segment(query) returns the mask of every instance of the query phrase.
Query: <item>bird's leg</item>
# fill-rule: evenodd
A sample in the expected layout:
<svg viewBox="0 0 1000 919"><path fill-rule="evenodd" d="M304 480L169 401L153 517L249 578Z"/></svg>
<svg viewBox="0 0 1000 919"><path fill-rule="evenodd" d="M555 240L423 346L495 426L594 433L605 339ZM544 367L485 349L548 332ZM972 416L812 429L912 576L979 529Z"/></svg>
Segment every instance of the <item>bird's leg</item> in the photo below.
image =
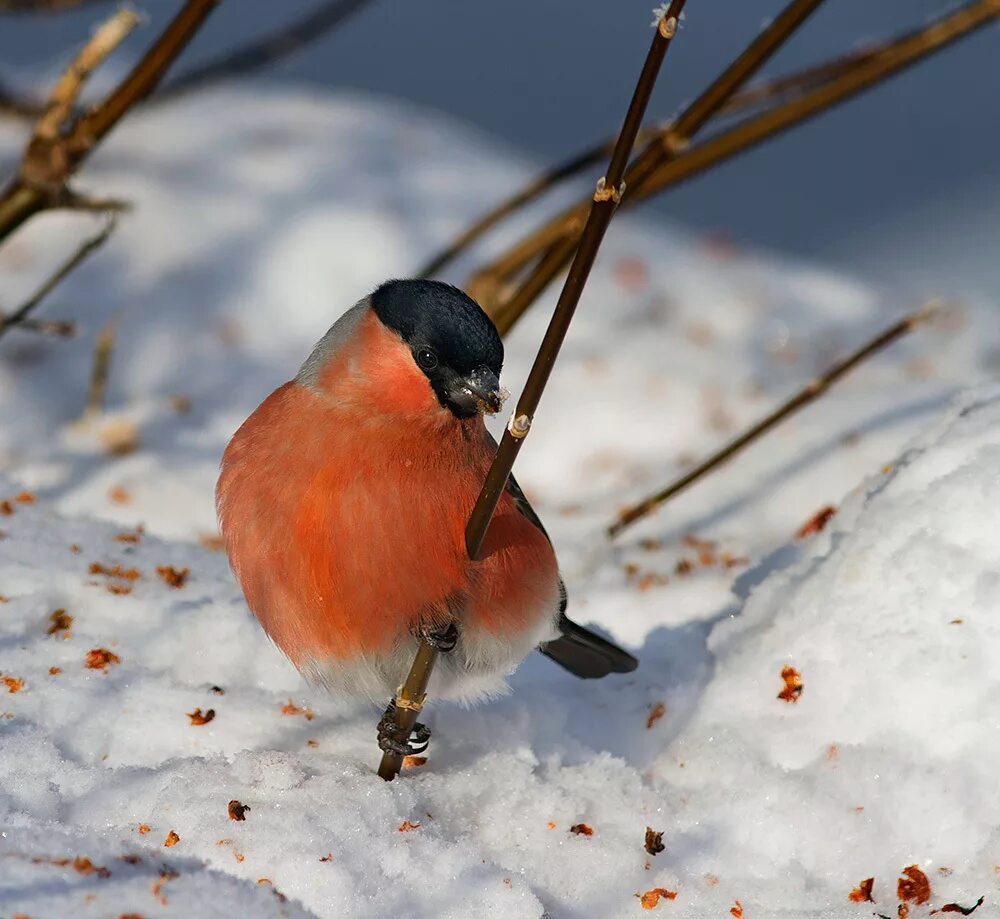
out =
<svg viewBox="0 0 1000 919"><path fill-rule="evenodd" d="M397 723L397 701L394 697L389 702L378 724L377 737L379 746L384 753L402 757L422 753L428 748L431 732L427 725L414 721L409 732ZM412 629L413 634L437 653L448 653L455 649L459 636L457 625L452 622L445 626L416 625ZM420 705L411 709L415 718L419 712Z"/></svg>
<svg viewBox="0 0 1000 919"><path fill-rule="evenodd" d="M377 736L379 748L384 752L400 756L414 755L424 752L428 747L431 734L430 729L420 722L415 723L409 736L401 736L400 732L395 720L396 714L396 706L395 699L391 699L378 724Z"/></svg>
<svg viewBox="0 0 1000 919"><path fill-rule="evenodd" d="M446 626L434 628L428 627L421 627L418 633L419 637L435 650L441 653L447 653L453 651L457 644L459 633L456 623L452 622Z"/></svg>

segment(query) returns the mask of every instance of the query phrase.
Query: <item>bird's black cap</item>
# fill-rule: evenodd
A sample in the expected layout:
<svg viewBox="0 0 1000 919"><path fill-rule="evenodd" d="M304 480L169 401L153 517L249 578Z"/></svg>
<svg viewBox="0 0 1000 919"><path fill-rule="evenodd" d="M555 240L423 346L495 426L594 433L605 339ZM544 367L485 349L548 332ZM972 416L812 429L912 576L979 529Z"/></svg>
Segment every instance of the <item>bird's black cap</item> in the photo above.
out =
<svg viewBox="0 0 1000 919"><path fill-rule="evenodd" d="M502 342L493 323L479 305L460 289L442 282L426 280L391 280L384 283L373 292L370 299L372 309L385 326L397 332L415 352L422 347L433 349L442 364L462 376L480 367L486 367L498 376L502 368L504 353Z"/></svg>

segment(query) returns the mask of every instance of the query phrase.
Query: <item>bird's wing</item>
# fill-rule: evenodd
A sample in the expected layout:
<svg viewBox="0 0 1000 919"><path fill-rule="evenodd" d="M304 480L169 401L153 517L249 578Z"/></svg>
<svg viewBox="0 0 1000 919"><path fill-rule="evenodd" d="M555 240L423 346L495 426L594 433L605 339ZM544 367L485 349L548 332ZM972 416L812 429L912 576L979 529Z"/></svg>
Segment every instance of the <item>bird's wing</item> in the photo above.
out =
<svg viewBox="0 0 1000 919"><path fill-rule="evenodd" d="M508 478L506 489L507 493L512 497L519 512L531 522L546 538L551 544L551 540L540 519L521 489L512 473ZM487 429L486 436L495 453L498 448L498 443ZM566 589L562 588L564 597Z"/></svg>
<svg viewBox="0 0 1000 919"><path fill-rule="evenodd" d="M568 597L564 582L560 576L559 583L560 604L558 627L562 635L541 645L538 650L568 671L581 678L599 678L612 673L627 673L636 669L639 661L630 654L594 632L576 623L567 616ZM519 512L524 516L551 541L540 519L512 474L508 479L506 490L511 496ZM498 445L487 430L487 436L495 451Z"/></svg>

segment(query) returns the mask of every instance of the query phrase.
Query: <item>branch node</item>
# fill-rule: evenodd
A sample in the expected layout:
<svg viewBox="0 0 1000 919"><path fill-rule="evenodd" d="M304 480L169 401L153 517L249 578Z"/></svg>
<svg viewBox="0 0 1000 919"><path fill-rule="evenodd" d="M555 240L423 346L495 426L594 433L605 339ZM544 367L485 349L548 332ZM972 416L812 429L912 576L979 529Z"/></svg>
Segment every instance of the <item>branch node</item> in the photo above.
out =
<svg viewBox="0 0 1000 919"><path fill-rule="evenodd" d="M141 20L137 13L126 7L122 7L95 30L91 38L63 73L52 92L44 113L35 126L34 135L36 140L54 142L58 140L89 77L122 42Z"/></svg>
<svg viewBox="0 0 1000 919"><path fill-rule="evenodd" d="M624 179L617 188L608 188L606 185L606 177L602 176L597 183L594 195L593 200L598 203L610 200L616 205L620 203L626 187Z"/></svg>
<svg viewBox="0 0 1000 919"><path fill-rule="evenodd" d="M522 439L528 435L531 425L531 418L526 414L522 414L516 415L512 415L508 424L508 430L513 438Z"/></svg>
<svg viewBox="0 0 1000 919"><path fill-rule="evenodd" d="M688 149L691 145L691 138L679 135L672 130L667 130L660 136L660 145L667 156L672 157L677 155Z"/></svg>
<svg viewBox="0 0 1000 919"><path fill-rule="evenodd" d="M419 713L422 709L427 697L425 692L415 699L411 699L403 695L404 688L400 687L395 700L397 708Z"/></svg>

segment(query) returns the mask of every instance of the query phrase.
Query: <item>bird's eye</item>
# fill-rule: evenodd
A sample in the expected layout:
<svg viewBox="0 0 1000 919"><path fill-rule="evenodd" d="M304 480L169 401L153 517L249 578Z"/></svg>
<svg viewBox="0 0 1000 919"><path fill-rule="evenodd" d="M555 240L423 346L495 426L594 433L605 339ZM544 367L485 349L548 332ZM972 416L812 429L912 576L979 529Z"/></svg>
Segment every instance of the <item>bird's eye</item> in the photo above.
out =
<svg viewBox="0 0 1000 919"><path fill-rule="evenodd" d="M416 360L419 366L425 370L431 370L438 366L438 358L434 351L428 348L420 348L416 354Z"/></svg>

